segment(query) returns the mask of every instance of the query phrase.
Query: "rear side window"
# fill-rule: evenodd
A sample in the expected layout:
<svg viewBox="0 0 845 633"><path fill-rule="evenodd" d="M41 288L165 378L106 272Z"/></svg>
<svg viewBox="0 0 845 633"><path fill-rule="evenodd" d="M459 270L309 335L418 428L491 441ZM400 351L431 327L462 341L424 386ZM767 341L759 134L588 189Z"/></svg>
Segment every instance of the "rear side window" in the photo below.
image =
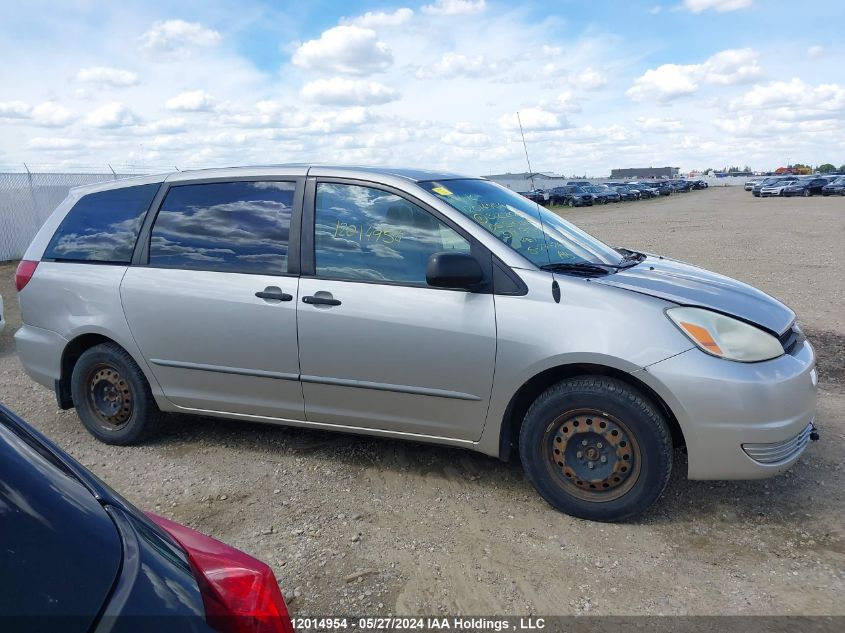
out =
<svg viewBox="0 0 845 633"><path fill-rule="evenodd" d="M77 202L64 218L46 249L43 258L69 261L82 261L129 264L144 216L159 188L159 183L139 186L124 187L85 195Z"/></svg>
<svg viewBox="0 0 845 633"><path fill-rule="evenodd" d="M259 182L227 182L177 186L172 187L167 194L152 228L149 259L149 265L158 267L203 270L238 273L283 274L287 272L287 260L290 226L295 186L295 182L263 181Z"/></svg>

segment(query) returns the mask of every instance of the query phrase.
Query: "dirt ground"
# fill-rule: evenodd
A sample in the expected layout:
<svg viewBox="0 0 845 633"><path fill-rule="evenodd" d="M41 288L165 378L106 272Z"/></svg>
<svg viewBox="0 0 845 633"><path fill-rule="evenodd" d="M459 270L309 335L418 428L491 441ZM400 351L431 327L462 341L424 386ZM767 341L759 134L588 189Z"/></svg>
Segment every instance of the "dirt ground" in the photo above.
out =
<svg viewBox="0 0 845 633"><path fill-rule="evenodd" d="M565 216L609 243L669 255L744 280L785 301L795 310L818 351L821 378L817 422L822 435L790 472L772 480L745 482L694 482L685 480L685 457L678 453L670 487L654 509L639 521L620 525L591 523L559 514L542 501L525 480L519 467L467 451L388 440L187 417L174 417L166 433L144 446L123 448L101 445L83 430L73 411L58 412L53 393L29 380L22 370L10 335L19 324L10 264L0 265L0 293L5 297L9 327L0 336L0 399L53 439L136 505L164 514L243 549L271 564L294 613L303 615L472 614L845 614L845 461L840 450L845 436L845 198L756 199L738 188L713 188L657 200L564 211Z"/></svg>

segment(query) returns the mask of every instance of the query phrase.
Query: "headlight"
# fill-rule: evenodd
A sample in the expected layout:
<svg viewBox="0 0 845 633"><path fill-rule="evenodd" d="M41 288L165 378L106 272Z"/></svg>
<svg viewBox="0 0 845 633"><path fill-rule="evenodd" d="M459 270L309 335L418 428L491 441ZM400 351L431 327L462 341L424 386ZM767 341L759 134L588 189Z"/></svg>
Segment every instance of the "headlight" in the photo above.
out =
<svg viewBox="0 0 845 633"><path fill-rule="evenodd" d="M725 359L744 362L753 362L767 360L783 355L785 351L778 339L758 328L738 320L706 309L687 307L666 309L667 315L687 337L706 353Z"/></svg>

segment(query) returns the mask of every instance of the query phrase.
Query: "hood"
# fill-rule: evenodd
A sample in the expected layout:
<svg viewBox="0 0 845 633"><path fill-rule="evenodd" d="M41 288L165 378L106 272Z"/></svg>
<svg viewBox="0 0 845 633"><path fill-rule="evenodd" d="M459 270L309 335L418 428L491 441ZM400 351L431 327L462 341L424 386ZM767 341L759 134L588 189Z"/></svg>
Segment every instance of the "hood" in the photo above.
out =
<svg viewBox="0 0 845 633"><path fill-rule="evenodd" d="M784 332L794 321L795 315L792 310L777 300L751 286L725 276L675 260L650 256L638 265L603 277L592 279L596 282L645 294L683 305L707 308L753 323L778 335Z"/></svg>

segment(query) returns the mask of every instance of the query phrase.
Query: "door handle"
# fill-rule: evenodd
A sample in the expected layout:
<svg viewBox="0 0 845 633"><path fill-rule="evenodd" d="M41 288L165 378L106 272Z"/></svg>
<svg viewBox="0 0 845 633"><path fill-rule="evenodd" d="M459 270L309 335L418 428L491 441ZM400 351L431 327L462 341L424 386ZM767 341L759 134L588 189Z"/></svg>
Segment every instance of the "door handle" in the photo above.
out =
<svg viewBox="0 0 845 633"><path fill-rule="evenodd" d="M338 306L342 304L340 300L328 297L316 296L304 296L302 300L304 303L314 305L319 305Z"/></svg>
<svg viewBox="0 0 845 633"><path fill-rule="evenodd" d="M255 292L256 297L269 300L286 301L290 301L294 298L291 294L285 293L276 288L267 288L263 291Z"/></svg>

